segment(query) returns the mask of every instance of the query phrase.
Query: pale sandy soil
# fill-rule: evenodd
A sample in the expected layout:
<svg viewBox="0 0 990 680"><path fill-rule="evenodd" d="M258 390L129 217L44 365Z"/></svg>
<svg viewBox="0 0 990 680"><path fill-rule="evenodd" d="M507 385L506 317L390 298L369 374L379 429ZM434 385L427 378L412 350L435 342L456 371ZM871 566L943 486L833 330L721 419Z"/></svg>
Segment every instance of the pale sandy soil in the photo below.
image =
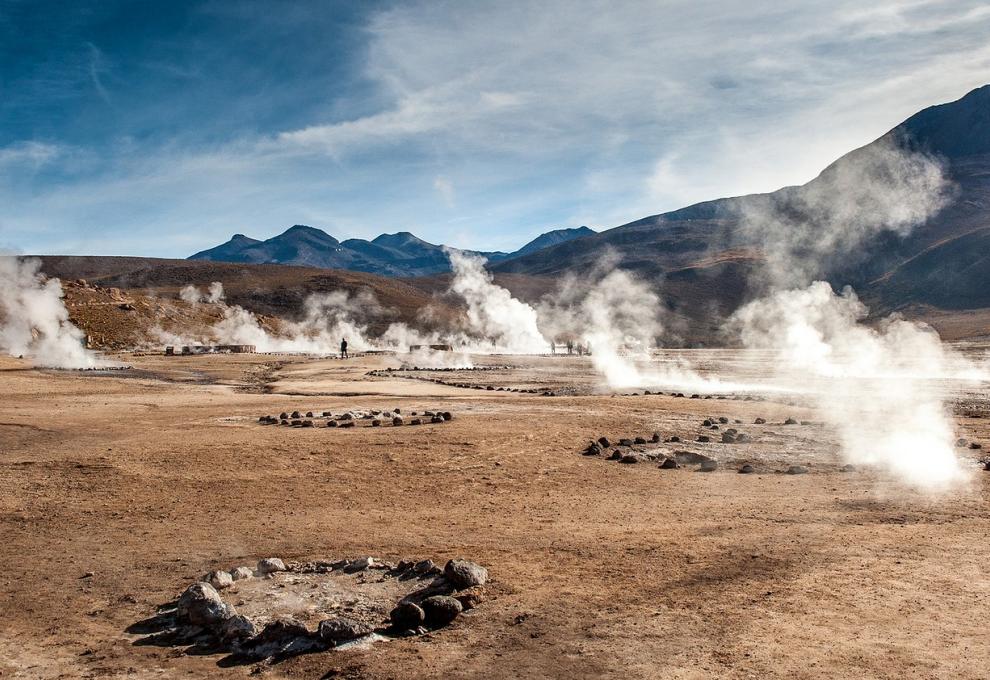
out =
<svg viewBox="0 0 990 680"><path fill-rule="evenodd" d="M990 659L990 542L990 474L976 470L981 451L959 450L973 471L972 483L937 498L906 492L878 471L837 472L836 448L819 425L779 427L786 416L815 421L814 411L782 402L584 394L555 397L465 389L402 378L366 378L365 372L400 363L390 356L370 356L348 362L272 356L126 357L137 371L106 375L36 370L17 360L0 358L0 678L154 677L423 678L617 677L626 678L986 678ZM272 556L302 560L365 555L392 559L469 557L489 567L492 577L488 600L475 613L430 636L376 644L372 649L312 654L273 664L221 667L218 656L184 654L183 650L141 645L126 630L205 572ZM746 451L720 444L684 446L719 458L723 468L712 474L615 463L578 454L591 438L645 435L696 437L704 416L727 416L757 439ZM400 428L298 429L257 425L258 415L283 411L397 407L408 411L442 407L456 415L450 424ZM514 359L512 371L465 373L456 380L512 386L588 386L593 382L585 359ZM971 393L957 406L959 435L990 446L986 394ZM733 466L744 459L760 462L763 474L737 475ZM809 465L812 474L791 476L771 472L794 463Z"/></svg>

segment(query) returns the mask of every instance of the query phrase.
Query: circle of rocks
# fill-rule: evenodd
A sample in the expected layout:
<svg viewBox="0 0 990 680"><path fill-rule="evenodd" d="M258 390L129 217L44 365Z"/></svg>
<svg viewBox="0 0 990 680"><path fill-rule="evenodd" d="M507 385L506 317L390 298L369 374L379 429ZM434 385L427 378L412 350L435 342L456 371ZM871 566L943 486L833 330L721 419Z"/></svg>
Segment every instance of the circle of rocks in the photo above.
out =
<svg viewBox="0 0 990 680"><path fill-rule="evenodd" d="M355 427L358 422L367 422L369 427L380 427L385 423L397 428L408 423L399 407L391 409L380 410L348 411L335 416L331 411L323 411L319 414L308 410L304 415L301 411L282 412L278 415L261 415L257 421L260 425L277 425L301 428L318 427L320 422L324 422L324 427L345 429ZM453 420L454 416L451 411L427 410L421 411L413 411L409 413L408 425L421 425L427 423L440 424Z"/></svg>
<svg viewBox="0 0 990 680"><path fill-rule="evenodd" d="M161 607L155 617L131 626L129 632L148 634L147 643L189 646L201 653L229 653L234 658L249 662L327 650L349 643L419 635L448 626L463 612L475 608L484 601L488 570L478 564L461 558L449 560L441 571L432 560L406 561L393 564L368 557L351 560L287 563L278 558L266 558L259 561L254 569L243 565L227 571L213 571L189 586L172 604ZM226 601L221 593L228 590L236 592L238 583L253 579L271 578L280 573L311 574L352 574L376 570L382 579L416 580L425 583L395 603L386 619L373 625L342 615L322 619L314 629L291 617L275 617L263 626L250 617L238 613L235 606Z"/></svg>

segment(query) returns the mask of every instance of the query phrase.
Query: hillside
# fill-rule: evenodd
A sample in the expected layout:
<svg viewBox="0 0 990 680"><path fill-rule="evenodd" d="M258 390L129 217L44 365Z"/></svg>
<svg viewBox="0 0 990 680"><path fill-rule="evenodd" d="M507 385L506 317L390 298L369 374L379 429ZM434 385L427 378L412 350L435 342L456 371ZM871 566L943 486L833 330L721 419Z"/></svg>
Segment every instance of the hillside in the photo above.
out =
<svg viewBox="0 0 990 680"><path fill-rule="evenodd" d="M614 252L621 266L663 284L664 296L675 310L700 321L713 309L725 314L751 293L747 287L751 273L764 256L741 232L742 216L752 206L770 203L786 206L810 192L819 191L830 175L874 145L894 140L898 144L939 156L957 192L950 204L904 239L886 235L863 249L865 257L837 264L826 273L835 284L851 283L882 312L917 304L956 309L990 307L990 173L990 86L983 86L957 101L922 110L864 149L853 151L826 168L818 178L801 187L789 187L770 194L720 199L645 218L593 235L493 265L494 272L543 277L588 271L601 261L604 251Z"/></svg>

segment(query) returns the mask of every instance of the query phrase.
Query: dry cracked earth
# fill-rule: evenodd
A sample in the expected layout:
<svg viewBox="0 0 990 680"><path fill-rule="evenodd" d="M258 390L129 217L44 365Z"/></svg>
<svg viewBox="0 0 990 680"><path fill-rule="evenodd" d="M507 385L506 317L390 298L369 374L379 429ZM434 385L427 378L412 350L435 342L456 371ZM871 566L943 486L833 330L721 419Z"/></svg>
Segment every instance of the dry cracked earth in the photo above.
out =
<svg viewBox="0 0 990 680"><path fill-rule="evenodd" d="M978 466L990 441L987 394L972 391L953 400L958 435L985 448L957 450L972 474L970 483L935 497L907 491L878 469L841 472L837 449L813 409L779 400L703 399L597 393L588 360L576 357L476 358L505 367L490 371L382 373L402 362L390 355L368 355L347 361L264 355L177 357L123 356L133 370L102 373L37 370L20 360L0 358L0 678L238 678L257 675L275 678L771 678L985 678L990 660L990 542L990 474ZM366 554L390 561L466 557L489 568L484 603L441 630L366 646L228 666L219 656L178 646L145 645L130 629L205 573L274 556L290 561L357 558ZM595 438L651 437L655 433L720 462L716 471L702 474L693 464L667 471L648 461L627 465L580 453ZM361 417L352 428L261 426L258 416L286 411L342 413L393 409L450 411L450 422L373 426ZM699 442L704 419L722 417L753 439L746 445ZM805 466L809 474L778 474L792 464ZM725 353L708 356L713 365L733 359ZM756 473L735 473L747 461Z"/></svg>

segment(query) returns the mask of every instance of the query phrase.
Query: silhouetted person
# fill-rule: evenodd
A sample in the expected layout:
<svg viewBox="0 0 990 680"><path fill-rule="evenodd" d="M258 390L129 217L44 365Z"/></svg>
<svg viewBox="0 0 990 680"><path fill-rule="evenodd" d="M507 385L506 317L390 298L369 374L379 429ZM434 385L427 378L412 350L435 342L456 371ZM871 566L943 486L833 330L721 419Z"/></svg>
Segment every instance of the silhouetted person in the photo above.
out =
<svg viewBox="0 0 990 680"><path fill-rule="evenodd" d="M550 346L552 356L553 355L555 355L556 351L555 341L551 341Z"/></svg>
<svg viewBox="0 0 990 680"><path fill-rule="evenodd" d="M340 347L340 352L341 358L348 358L348 354L347 350L348 344L346 339L342 339Z"/></svg>
<svg viewBox="0 0 990 680"><path fill-rule="evenodd" d="M568 340L566 344L567 350L568 355L571 355L573 351L573 341L569 340Z"/></svg>

